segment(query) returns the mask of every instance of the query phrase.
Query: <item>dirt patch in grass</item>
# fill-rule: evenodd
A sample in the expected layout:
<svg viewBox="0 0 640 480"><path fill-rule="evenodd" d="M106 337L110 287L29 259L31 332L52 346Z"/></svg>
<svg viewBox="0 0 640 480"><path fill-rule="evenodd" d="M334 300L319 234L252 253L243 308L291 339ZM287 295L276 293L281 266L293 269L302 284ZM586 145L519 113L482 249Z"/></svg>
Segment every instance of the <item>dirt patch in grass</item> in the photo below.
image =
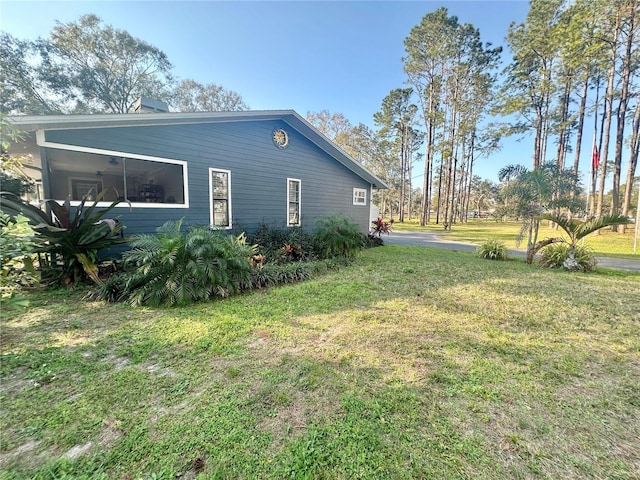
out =
<svg viewBox="0 0 640 480"><path fill-rule="evenodd" d="M34 439L31 439L9 451L4 453L0 453L0 468L5 468L11 461L20 457L27 454L31 455L33 451L37 449L41 443L41 442Z"/></svg>
<svg viewBox="0 0 640 480"><path fill-rule="evenodd" d="M288 342L281 343L273 333L263 330L258 330L249 338L246 363L260 366L259 372L253 371L252 390L254 395L259 400L260 406L270 412L256 425L257 429L270 433L272 439L270 448L274 453L281 449L283 445L300 436L314 419L335 417L340 414L341 408L336 399L336 391L330 377L325 377L323 382L318 381L317 365L303 359L313 357L313 345L304 343L299 337L298 348L292 348Z"/></svg>

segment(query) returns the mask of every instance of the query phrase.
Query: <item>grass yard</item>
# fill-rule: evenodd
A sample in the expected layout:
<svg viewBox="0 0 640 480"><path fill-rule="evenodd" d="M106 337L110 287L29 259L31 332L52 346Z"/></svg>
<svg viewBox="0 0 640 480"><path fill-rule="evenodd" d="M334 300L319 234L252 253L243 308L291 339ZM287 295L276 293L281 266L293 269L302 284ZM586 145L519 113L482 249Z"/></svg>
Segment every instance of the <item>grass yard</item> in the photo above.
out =
<svg viewBox="0 0 640 480"><path fill-rule="evenodd" d="M451 231L444 231L441 225L431 224L425 227L420 227L416 221L394 224L392 229L400 231L413 231L428 230L437 232L441 238L468 243L479 244L491 238L495 238L506 244L509 249L526 251L526 237L520 245L516 246L516 238L521 227L521 223L512 221L506 222L497 222L492 218L486 219L474 219L464 224L454 224ZM602 256L640 260L640 240L637 246L637 252L633 253L634 225L630 224L626 230L625 235L612 232L608 229L603 229L598 233L591 234L585 238L585 245L594 251L595 256ZM539 234L539 239L550 237L560 237L564 234L561 229L557 230L550 228L546 222L542 222Z"/></svg>
<svg viewBox="0 0 640 480"><path fill-rule="evenodd" d="M516 261L488 262L465 253L416 247L385 247L364 251L353 265L305 282L179 309L154 309L81 301L82 294L62 291L31 295L32 307L23 311L2 311L0 478L109 478L348 479L559 479L578 478L639 479L640 469L640 275L603 269L590 275L545 270Z"/></svg>

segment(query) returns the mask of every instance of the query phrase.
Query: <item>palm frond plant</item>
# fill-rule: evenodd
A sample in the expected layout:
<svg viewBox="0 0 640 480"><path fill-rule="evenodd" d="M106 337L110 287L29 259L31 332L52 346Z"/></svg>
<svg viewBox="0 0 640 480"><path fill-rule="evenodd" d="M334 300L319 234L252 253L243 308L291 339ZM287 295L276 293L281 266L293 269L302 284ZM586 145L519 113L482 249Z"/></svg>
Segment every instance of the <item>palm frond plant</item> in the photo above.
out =
<svg viewBox="0 0 640 480"><path fill-rule="evenodd" d="M83 273L96 283L100 283L97 266L99 253L101 249L128 242L128 239L123 236L125 226L115 218L102 218L123 201L117 200L104 208L98 209L97 204L102 201L109 189L101 190L91 205L84 207L89 196L85 196L75 210L70 204L70 197L62 205L54 200L43 200L36 207L10 192L0 192L0 210L12 217L20 215L26 216L42 243L36 251L51 256L50 266L55 270L59 270L58 279L64 284L75 284ZM54 216L47 215L40 206L47 206Z"/></svg>
<svg viewBox="0 0 640 480"><path fill-rule="evenodd" d="M130 242L132 249L123 254L124 262L133 268L120 284L123 290L121 294L108 292L111 297L127 298L132 305L170 306L205 300L217 296L224 297L239 290L244 285L250 283L251 267L249 260L256 251L255 247L247 244L244 234L237 236L227 235L220 231L201 226L192 226L186 234L181 232L183 220L168 222L158 228L155 235L135 235Z"/></svg>
<svg viewBox="0 0 640 480"><path fill-rule="evenodd" d="M581 220L569 217L565 215L549 214L542 214L539 219L548 220L554 223L566 233L569 238L566 258L561 265L566 269L573 271L577 270L586 271L585 262L576 260L576 254L579 248L578 243L588 235L608 226L617 225L624 225L631 222L627 217L620 215L607 215L600 217L591 217L585 220ZM564 241L563 239L548 239L547 245ZM583 260L585 256L585 251L580 251L580 256Z"/></svg>
<svg viewBox="0 0 640 480"><path fill-rule="evenodd" d="M527 238L527 263L531 264L537 252L542 248L550 243L546 240L538 243L538 235L541 215L552 212L559 215L560 209L574 211L578 206L576 199L580 189L577 176L569 169L561 169L553 163L546 163L531 172L521 165L509 165L501 169L498 174L499 180L507 182L501 194L510 203L510 207L517 217L523 220L522 228L516 239L518 244Z"/></svg>
<svg viewBox="0 0 640 480"><path fill-rule="evenodd" d="M331 215L320 219L316 224L313 233L316 244L316 248L322 258L329 258L341 256L348 258L354 257L357 252L363 248L366 242L365 236L361 233L358 227L348 217L341 215Z"/></svg>
<svg viewBox="0 0 640 480"><path fill-rule="evenodd" d="M554 243L550 244L541 250L540 255L539 264L544 267L551 268L562 268L567 261L571 247L570 243L564 242L559 243ZM596 265L596 260L590 249L585 246L577 245L574 250L574 260L579 266L579 270L586 272L592 271Z"/></svg>

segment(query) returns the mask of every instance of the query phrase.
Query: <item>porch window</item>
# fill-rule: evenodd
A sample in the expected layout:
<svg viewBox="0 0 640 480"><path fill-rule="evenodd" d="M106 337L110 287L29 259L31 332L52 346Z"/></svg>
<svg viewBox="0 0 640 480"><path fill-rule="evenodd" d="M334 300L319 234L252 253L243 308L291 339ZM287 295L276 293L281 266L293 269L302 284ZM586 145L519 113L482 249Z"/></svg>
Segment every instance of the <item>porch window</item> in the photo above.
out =
<svg viewBox="0 0 640 480"><path fill-rule="evenodd" d="M85 197L91 202L102 190L106 190L103 201L127 200L132 203L143 204L138 206L166 206L187 207L186 182L186 162L139 156L134 157L117 154L85 152L85 151L48 148L47 155L52 199L63 200L70 194L72 201L79 202Z"/></svg>
<svg viewBox="0 0 640 480"><path fill-rule="evenodd" d="M301 217L301 180L289 178L287 180L287 226L299 226Z"/></svg>
<svg viewBox="0 0 640 480"><path fill-rule="evenodd" d="M231 228L231 172L227 170L210 169L210 191L211 205L210 209L211 213L211 225L224 228Z"/></svg>

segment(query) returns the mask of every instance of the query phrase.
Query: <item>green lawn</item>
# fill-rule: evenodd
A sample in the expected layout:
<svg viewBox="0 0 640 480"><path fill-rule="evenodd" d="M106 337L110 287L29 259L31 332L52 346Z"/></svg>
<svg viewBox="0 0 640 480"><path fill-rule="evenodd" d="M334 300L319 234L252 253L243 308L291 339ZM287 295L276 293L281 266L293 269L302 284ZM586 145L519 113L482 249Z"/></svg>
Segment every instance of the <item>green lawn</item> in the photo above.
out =
<svg viewBox="0 0 640 480"><path fill-rule="evenodd" d="M415 479L640 478L640 276L606 269L590 274L573 274L527 266L522 261L490 262L465 253L415 247L385 247L365 251L352 266L297 284L179 309L151 309L82 301L82 293L53 292L31 295L31 308L21 311L3 310L1 324L2 356L0 384L0 478L98 478L147 479L202 478Z"/></svg>
<svg viewBox="0 0 640 480"><path fill-rule="evenodd" d="M437 232L439 236L452 240L475 244L480 244L490 238L496 238L502 241L511 249L526 250L526 239L517 247L516 238L521 227L521 223L515 222L497 222L493 219L487 219L475 219L463 224L454 224L451 231L444 231L441 225L431 224L425 227L420 227L416 221L394 224L393 230L400 231L414 231L427 230ZM634 224L627 226L625 234L614 233L608 229L604 229L585 238L585 245L591 249L596 256L603 256L634 259L640 259L640 240L638 241L637 252L633 252ZM550 237L559 237L563 236L562 230L556 230L549 227L547 222L543 222L539 234L539 239Z"/></svg>

